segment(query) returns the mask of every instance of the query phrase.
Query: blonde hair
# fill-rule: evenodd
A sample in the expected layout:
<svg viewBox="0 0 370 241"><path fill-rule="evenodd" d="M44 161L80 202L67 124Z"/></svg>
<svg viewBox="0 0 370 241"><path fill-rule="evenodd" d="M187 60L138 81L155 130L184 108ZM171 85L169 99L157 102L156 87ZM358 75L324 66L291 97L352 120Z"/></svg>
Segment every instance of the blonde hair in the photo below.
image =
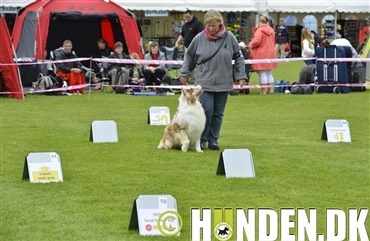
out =
<svg viewBox="0 0 370 241"><path fill-rule="evenodd" d="M204 20L205 24L209 23L211 20L215 20L220 23L223 24L223 18L220 12L214 9L210 9L209 12L208 10L204 16Z"/></svg>
<svg viewBox="0 0 370 241"><path fill-rule="evenodd" d="M303 48L303 43L302 45L303 40L307 39L308 41L313 42L313 38L312 34L307 27L303 27L305 28L302 28L301 33L301 45Z"/></svg>
<svg viewBox="0 0 370 241"><path fill-rule="evenodd" d="M140 60L140 56L136 53L134 53L136 52L132 53L129 55L131 59L136 60ZM141 63L139 62L137 63L135 63L135 67L141 67Z"/></svg>
<svg viewBox="0 0 370 241"><path fill-rule="evenodd" d="M260 16L259 19L260 22L263 23L267 23L268 21L268 17L266 16Z"/></svg>

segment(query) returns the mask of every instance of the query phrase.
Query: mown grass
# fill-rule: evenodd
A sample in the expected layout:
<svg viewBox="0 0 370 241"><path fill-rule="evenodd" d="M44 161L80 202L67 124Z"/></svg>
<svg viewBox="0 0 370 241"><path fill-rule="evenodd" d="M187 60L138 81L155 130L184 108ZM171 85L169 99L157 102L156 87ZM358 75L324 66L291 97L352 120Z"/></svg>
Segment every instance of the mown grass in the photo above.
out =
<svg viewBox="0 0 370 241"><path fill-rule="evenodd" d="M219 141L221 149L246 148L252 152L256 177L244 179L227 179L223 176L216 175L220 152L207 150L203 153L160 150L156 148L164 130L164 126L151 126L147 124L148 109L152 106L169 106L172 115L176 112L178 95L149 97L141 96L116 95L103 92L94 92L80 96L52 96L30 95L24 100L1 98L1 120L0 124L1 144L1 222L0 240L190 240L190 208L195 207L211 207L272 208L277 211L284 207L317 209L317 233L325 233L325 209L329 207L338 208L345 211L349 208L369 208L370 199L369 194L370 174L369 128L370 118L369 91L346 94L331 94L295 95L278 94L259 96L254 89L250 95L230 96ZM176 198L179 212L184 220L184 226L180 237L142 237L135 231L129 231L128 227L134 200L141 194L170 194ZM61 158L64 182L47 184L33 184L21 179L25 156L32 152L52 152L59 153ZM322 127L326 119L346 119L350 124L352 143L331 143L321 140ZM114 120L118 127L119 142L99 144L89 142L90 124L95 120ZM298 74L303 62L283 63L274 72L275 79L284 79L293 82L298 79ZM253 73L251 83L257 83L257 76ZM370 222L367 217L366 227L369 232Z"/></svg>

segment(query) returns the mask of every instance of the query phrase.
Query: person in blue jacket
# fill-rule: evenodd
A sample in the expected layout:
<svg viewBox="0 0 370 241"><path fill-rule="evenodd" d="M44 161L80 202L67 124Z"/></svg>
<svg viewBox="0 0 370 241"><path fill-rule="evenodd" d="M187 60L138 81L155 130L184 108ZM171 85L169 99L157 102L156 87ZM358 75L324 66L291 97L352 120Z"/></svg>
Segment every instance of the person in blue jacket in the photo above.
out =
<svg viewBox="0 0 370 241"><path fill-rule="evenodd" d="M287 44L289 41L289 32L286 26L285 27L285 22L284 18L282 18L279 20L279 24L276 28L275 38L276 46L276 54L278 58L285 58L286 54L285 53L286 42Z"/></svg>

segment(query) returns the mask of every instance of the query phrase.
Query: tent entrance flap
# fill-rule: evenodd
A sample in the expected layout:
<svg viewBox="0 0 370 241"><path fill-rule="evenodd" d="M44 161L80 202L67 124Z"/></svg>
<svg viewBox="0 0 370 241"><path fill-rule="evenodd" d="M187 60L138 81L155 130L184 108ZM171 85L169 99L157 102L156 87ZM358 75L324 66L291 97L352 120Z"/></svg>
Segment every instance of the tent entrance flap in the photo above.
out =
<svg viewBox="0 0 370 241"><path fill-rule="evenodd" d="M17 50L17 56L20 57L33 57L35 54L35 41L29 41L31 40L35 40L37 19L37 12L35 12L31 11L27 13L27 17L23 24L21 33L20 38L19 48Z"/></svg>
<svg viewBox="0 0 370 241"><path fill-rule="evenodd" d="M83 57L92 56L97 50L97 40L102 37L109 41L110 47L114 48L111 42L120 41L124 42L124 51L128 51L124 41L124 37L117 14L74 14L77 12L69 13L55 13L54 11L51 15L46 47L49 50L55 49L61 47L64 40L68 39L72 41L74 50L78 56Z"/></svg>

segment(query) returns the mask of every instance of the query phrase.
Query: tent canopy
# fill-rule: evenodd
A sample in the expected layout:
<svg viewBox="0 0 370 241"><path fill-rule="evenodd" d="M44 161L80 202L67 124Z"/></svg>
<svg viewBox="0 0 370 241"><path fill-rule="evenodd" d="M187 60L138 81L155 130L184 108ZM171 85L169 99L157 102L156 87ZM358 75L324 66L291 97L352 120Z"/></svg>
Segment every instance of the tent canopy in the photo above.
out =
<svg viewBox="0 0 370 241"><path fill-rule="evenodd" d="M21 86L19 80L19 76L17 70L17 65L0 65L0 71L4 80L5 84L5 90L11 92L10 96L14 98L18 98L20 99L24 97L21 91ZM10 39L10 35L4 18L0 16L0 32L3 34L0 34L0 63L4 64L9 63L14 63L13 49L12 44Z"/></svg>
<svg viewBox="0 0 370 241"><path fill-rule="evenodd" d="M257 5L255 0L235 0L231 1L219 0L173 0L175 1L163 0L154 1L148 0L113 0L118 4L129 10L161 10L178 11L183 12L187 9L194 11L207 11L210 9L216 9L221 11L232 12L248 11L255 12L257 9Z"/></svg>
<svg viewBox="0 0 370 241"><path fill-rule="evenodd" d="M309 0L302 3L302 1L284 0L235 0L231 1L217 0L175 0L171 1L167 0L159 0L155 1L149 0L110 0L129 10L158 10L181 11L188 9L195 11L206 11L212 8L222 11L249 11L260 12L264 11L275 12L300 13L336 12L357 13L370 13L370 0ZM28 4L33 2L36 0L0 0L0 6L24 7Z"/></svg>
<svg viewBox="0 0 370 241"><path fill-rule="evenodd" d="M142 55L140 44L140 37L136 20L120 6L112 2L104 0L38 0L25 7L23 12L16 19L12 33L13 43L19 57L35 57L39 59L43 58L43 54L45 49L49 50L60 47L65 39L71 40L78 55L85 56L89 53L87 48L90 48L90 52L96 49L96 40L101 37L105 37L108 41L111 40L110 45L113 46L114 42L119 41L123 42L126 52L130 53L135 52Z"/></svg>
<svg viewBox="0 0 370 241"><path fill-rule="evenodd" d="M350 0L352 1L344 0L310 0L303 3L301 1L283 0L261 0L258 5L260 13L265 11L272 12L299 13L319 13L334 12L357 13L370 13L370 0Z"/></svg>

